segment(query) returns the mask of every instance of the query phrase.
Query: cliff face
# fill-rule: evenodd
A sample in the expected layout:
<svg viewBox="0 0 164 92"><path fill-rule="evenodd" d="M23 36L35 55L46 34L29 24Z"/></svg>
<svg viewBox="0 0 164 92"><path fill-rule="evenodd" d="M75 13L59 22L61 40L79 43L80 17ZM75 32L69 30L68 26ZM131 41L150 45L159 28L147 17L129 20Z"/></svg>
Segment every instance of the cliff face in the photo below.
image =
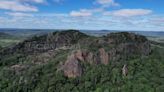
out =
<svg viewBox="0 0 164 92"><path fill-rule="evenodd" d="M143 36L125 32L115 33L108 34L107 36L99 37L95 37L89 36L78 31L72 30L68 31L56 32L50 34L32 38L24 41L25 42L20 43L15 46L0 51L0 60L4 58L3 56L12 55L16 54L14 53L24 54L28 57L32 57L31 62L35 64L43 64L47 62L52 58L59 58L55 55L62 52L62 50L67 50L71 51L71 54L66 55L68 56L66 60L64 60L63 64L59 66L59 70L63 71L64 75L67 77L73 77L73 78L82 76L83 72L84 74L85 67L83 67L82 63L87 63L91 65L97 65L101 64L106 65L110 64L111 61L126 60L131 57L149 55L151 51L149 41ZM126 67L123 68L124 72L122 73L127 76L127 72L124 70L128 71Z"/></svg>
<svg viewBox="0 0 164 92"><path fill-rule="evenodd" d="M64 75L68 77L74 77L72 78L78 77L82 75L82 68L79 61L78 62L78 58L79 57L75 56L75 54L70 55L72 56L68 56L67 60L62 67L63 69L62 70L64 71Z"/></svg>
<svg viewBox="0 0 164 92"><path fill-rule="evenodd" d="M82 70L85 69L84 67L80 66L78 62L86 62L93 65L103 64L106 65L110 63L110 61L126 60L129 58L137 56L142 56L149 55L151 51L149 42L146 38L146 37L138 35L131 33L124 32L120 33L113 33L108 35L104 37L92 39L93 40L87 39L85 41L90 43L85 43L84 40L82 45L81 43L81 47L83 45L89 47L86 49L87 48L83 49L83 48L76 51L69 56L73 58L68 58L63 67L65 67L63 70L64 72L68 72L70 73L65 73L65 76L72 77L70 76L76 77L80 76L82 74ZM126 75L128 71L126 67L126 74L125 71L125 67L122 69L124 70L123 75ZM73 67L73 64L77 65L75 67L70 69L66 67ZM96 46L96 49L92 50L92 48L95 48ZM72 72L76 71L76 73L74 73ZM68 63L69 60L69 64ZM70 64L70 66L68 65ZM80 72L77 72L78 71Z"/></svg>

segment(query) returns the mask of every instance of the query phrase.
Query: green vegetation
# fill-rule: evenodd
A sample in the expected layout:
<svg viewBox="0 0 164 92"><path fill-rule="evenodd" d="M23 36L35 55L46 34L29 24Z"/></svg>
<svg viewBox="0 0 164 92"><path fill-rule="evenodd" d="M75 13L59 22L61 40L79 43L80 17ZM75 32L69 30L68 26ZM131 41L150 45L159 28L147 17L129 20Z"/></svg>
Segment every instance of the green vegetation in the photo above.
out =
<svg viewBox="0 0 164 92"><path fill-rule="evenodd" d="M22 36L21 38L17 37L15 37L11 35L4 33L0 32L0 46L2 47L6 47L14 45L18 43L22 40L23 40Z"/></svg>
<svg viewBox="0 0 164 92"><path fill-rule="evenodd" d="M20 39L12 39L14 38L8 39L1 39L0 37L0 46L5 47L6 47L16 44L20 42Z"/></svg>
<svg viewBox="0 0 164 92"><path fill-rule="evenodd" d="M149 40L161 43L164 43L164 37L151 37L149 36L148 38Z"/></svg>
<svg viewBox="0 0 164 92"><path fill-rule="evenodd" d="M146 56L142 56L138 57L139 56L129 57L128 59L115 61L110 61L108 65L99 64L97 65L92 65L85 62L80 62L84 70L84 74L80 77L73 78L69 78L64 76L63 72L61 72L59 68L60 64L66 61L67 57L72 51L71 49L61 50L57 52L51 52L51 56L47 62L43 62L39 61L41 63L36 63L35 61L37 54L41 56L44 55L45 57L49 55L48 52L31 54L27 55L25 54L21 54L17 52L13 54L8 55L4 55L2 59L0 55L0 92L164 92L164 47L161 45L160 47L152 43L152 50L150 55ZM106 49L110 50L110 45L107 49L106 45L98 46L91 41L88 48L85 44L81 45L81 48L86 48L94 52L99 48L102 47ZM127 76L122 76L122 67L127 63L128 72ZM81 38L74 36L73 39L76 39L75 42ZM37 40L42 39L37 37L33 37ZM93 39L92 37L86 39ZM84 36L86 35L81 35ZM82 43L84 42L79 42Z"/></svg>
<svg viewBox="0 0 164 92"><path fill-rule="evenodd" d="M58 55L59 58L55 59L55 58L48 63L43 65L31 65L29 69L18 71L20 70L15 70L19 73L17 73L9 68L5 65L1 66L0 75L0 88L1 92L163 92L164 84L164 56L163 58L164 53L164 49L156 47L154 47L151 55L147 57L144 57L130 60L126 61L119 61L119 63L115 62L110 62L110 64L106 66L104 65L95 65L97 66L87 64L85 63L83 64L86 70L85 74L81 77L70 79L66 78L61 72L56 72L57 70L58 62L65 60L66 56L63 51L63 54ZM128 72L129 70L128 76L122 76L121 70L123 65L126 62L128 65ZM13 63L17 64L17 60L16 59L12 59ZM19 56L19 60L23 60L20 58ZM6 62L10 62L8 61L3 61ZM15 57L18 58L18 56Z"/></svg>

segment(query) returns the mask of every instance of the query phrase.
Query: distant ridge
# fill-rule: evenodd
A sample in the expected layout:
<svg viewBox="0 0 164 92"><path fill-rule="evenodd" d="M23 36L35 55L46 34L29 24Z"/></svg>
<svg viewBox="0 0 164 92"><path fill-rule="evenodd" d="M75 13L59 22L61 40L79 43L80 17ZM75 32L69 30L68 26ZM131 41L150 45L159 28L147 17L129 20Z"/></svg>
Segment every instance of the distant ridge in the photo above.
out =
<svg viewBox="0 0 164 92"><path fill-rule="evenodd" d="M61 31L66 30L68 29L29 29L13 28L0 28L0 32L2 32L13 35L18 36L28 36L26 37L38 34L45 34L56 31ZM105 35L112 32L129 32L139 34L146 36L151 36L164 37L164 31L145 31L129 30L83 30L81 29L80 31L85 33L88 34L92 35L99 36Z"/></svg>

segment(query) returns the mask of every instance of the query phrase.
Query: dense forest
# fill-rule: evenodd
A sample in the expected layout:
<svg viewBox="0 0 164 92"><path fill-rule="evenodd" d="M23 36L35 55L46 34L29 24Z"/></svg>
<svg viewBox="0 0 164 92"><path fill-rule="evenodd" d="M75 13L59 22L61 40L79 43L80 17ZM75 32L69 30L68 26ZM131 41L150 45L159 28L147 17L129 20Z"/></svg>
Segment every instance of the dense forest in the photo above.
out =
<svg viewBox="0 0 164 92"><path fill-rule="evenodd" d="M87 35L78 31L74 30L68 30L70 31L55 32L40 36L35 36L17 44L11 47L1 48L0 46L0 92L164 92L164 47L162 43L150 41L144 36L126 32L113 33L99 37Z"/></svg>

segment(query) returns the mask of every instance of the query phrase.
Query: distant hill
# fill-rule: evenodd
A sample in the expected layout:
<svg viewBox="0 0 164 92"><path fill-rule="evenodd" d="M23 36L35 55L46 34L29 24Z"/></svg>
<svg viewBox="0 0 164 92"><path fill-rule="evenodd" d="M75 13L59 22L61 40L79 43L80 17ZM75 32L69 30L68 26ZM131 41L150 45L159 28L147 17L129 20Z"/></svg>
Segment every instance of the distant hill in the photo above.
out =
<svg viewBox="0 0 164 92"><path fill-rule="evenodd" d="M30 37L36 35L40 35L45 34L56 31L58 30L41 29L0 29L0 32L2 32L18 37L27 37L25 38Z"/></svg>
<svg viewBox="0 0 164 92"><path fill-rule="evenodd" d="M164 32L162 31L129 31L123 30L125 31L121 30L80 30L83 32L91 35L100 36L106 35L110 33L117 32L127 32L134 33L146 36L157 37L164 37Z"/></svg>
<svg viewBox="0 0 164 92"><path fill-rule="evenodd" d="M57 31L64 31L60 29L13 29L15 28L11 29L13 28L9 29L3 28L4 29L0 28L0 32L6 33L12 35L20 37L20 36L23 37L30 37L36 35L40 35L49 33ZM129 32L138 34L146 36L162 37L164 37L164 32L162 31L134 31L118 30L78 30L81 32L91 35L98 36L102 36L110 33L117 32L124 32L122 31L126 32Z"/></svg>

